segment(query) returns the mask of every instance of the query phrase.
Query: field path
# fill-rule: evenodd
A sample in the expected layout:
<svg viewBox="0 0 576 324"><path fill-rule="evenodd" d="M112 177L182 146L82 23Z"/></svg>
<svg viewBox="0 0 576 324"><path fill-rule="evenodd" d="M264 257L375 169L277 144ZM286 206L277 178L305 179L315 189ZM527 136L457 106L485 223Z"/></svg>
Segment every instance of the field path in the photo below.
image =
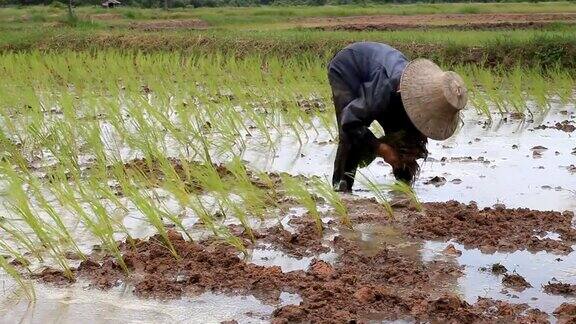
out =
<svg viewBox="0 0 576 324"><path fill-rule="evenodd" d="M382 30L421 28L448 27L462 29L472 29L517 28L530 28L541 27L548 24L557 22L570 23L576 23L576 13L546 13L524 14L498 13L492 13L488 14L435 14L413 15L388 15L366 16L332 17L320 17L301 20L298 25L299 27L324 29L331 30L367 30L371 29Z"/></svg>

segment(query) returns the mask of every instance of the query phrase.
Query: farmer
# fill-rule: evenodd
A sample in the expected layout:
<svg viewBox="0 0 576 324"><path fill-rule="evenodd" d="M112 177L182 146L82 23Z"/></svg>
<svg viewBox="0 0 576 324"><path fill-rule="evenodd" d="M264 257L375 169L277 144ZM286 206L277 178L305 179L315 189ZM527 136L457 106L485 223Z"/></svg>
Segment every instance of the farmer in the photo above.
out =
<svg viewBox="0 0 576 324"><path fill-rule="evenodd" d="M459 122L459 111L465 107L467 100L467 91L461 77L455 73L442 71L437 65L427 59L418 59L410 61L399 51L385 44L370 42L360 42L349 45L334 56L329 65L328 77L332 91L339 131L339 143L334 164L333 183L334 189L338 191L351 191L357 168L368 165L378 156L391 165L395 179L412 184L419 170L417 159L428 157L427 139L442 140L449 138L455 131ZM377 139L368 128L373 121L378 121L386 135Z"/></svg>

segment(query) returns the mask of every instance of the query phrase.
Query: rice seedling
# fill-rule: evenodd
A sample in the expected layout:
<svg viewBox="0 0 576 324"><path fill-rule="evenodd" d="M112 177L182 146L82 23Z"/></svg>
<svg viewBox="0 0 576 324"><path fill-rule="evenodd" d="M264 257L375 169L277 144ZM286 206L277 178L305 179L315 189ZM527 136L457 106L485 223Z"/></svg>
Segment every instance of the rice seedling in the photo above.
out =
<svg viewBox="0 0 576 324"><path fill-rule="evenodd" d="M265 212L267 208L269 199L264 191L253 184L252 180L248 174L245 165L239 157L234 157L231 161L226 164L227 169L233 174L234 178L233 182L234 182L235 191L241 198L245 209L249 211L249 213L263 220Z"/></svg>
<svg viewBox="0 0 576 324"><path fill-rule="evenodd" d="M41 191L40 184L37 179L31 178L27 184L29 188L29 192L31 192L31 196L35 198L37 206L42 210L49 216L53 223L55 227L56 233L53 234L59 234L59 241L64 242L67 244L71 245L74 251L84 259L84 254L80 250L69 230L65 225L63 220L60 214L47 200L44 195Z"/></svg>
<svg viewBox="0 0 576 324"><path fill-rule="evenodd" d="M307 209L308 213L315 223L317 232L321 234L323 230L323 227L321 217L317 208L316 199L312 195L307 189L303 183L296 179L286 174L282 174L281 178L283 187L288 195L293 197L303 206Z"/></svg>
<svg viewBox="0 0 576 324"><path fill-rule="evenodd" d="M523 113L526 109L526 99L522 86L523 82L525 78L524 71L520 66L516 66L512 71L508 80L510 85L510 89L507 94L507 98L510 103L515 110L519 113Z"/></svg>
<svg viewBox="0 0 576 324"><path fill-rule="evenodd" d="M9 263L7 261L4 256L0 255L0 269L7 273L18 285L22 290L24 294L28 300L35 300L36 298L34 287L30 284L24 281L24 280L16 269Z"/></svg>
<svg viewBox="0 0 576 324"><path fill-rule="evenodd" d="M406 197L410 200L412 205L419 211L423 211L423 207L419 199L414 190L411 186L406 183L402 181L395 181L394 183L388 186L389 189L395 193L401 194L402 195Z"/></svg>
<svg viewBox="0 0 576 324"><path fill-rule="evenodd" d="M388 214L390 219L394 217L394 213L393 209L388 201L387 196L385 192L385 186L377 184L368 177L362 173L363 172L358 171L359 176L357 180L360 184L365 187L373 193L377 201L384 207Z"/></svg>
<svg viewBox="0 0 576 324"><path fill-rule="evenodd" d="M534 101L539 109L543 111L549 110L550 106L548 99L549 87L548 81L543 77L542 72L538 69L534 69L529 71L530 75L529 77L530 83L530 92Z"/></svg>
<svg viewBox="0 0 576 324"><path fill-rule="evenodd" d="M7 199L8 208L17 216L19 221L23 222L29 228L39 241L40 245L31 249L30 252L34 252L38 257L44 250L48 251L53 260L61 267L67 277L71 279L74 276L64 256L64 252L61 249L58 238L64 236L58 229L51 224L43 220L37 213L31 205L26 193L23 188L24 182L8 167L4 166L3 171L11 178L9 183ZM30 242L21 235L14 236L27 246L31 246Z"/></svg>
<svg viewBox="0 0 576 324"><path fill-rule="evenodd" d="M333 190L332 186L327 182L319 178L315 178L312 182L313 187L319 194L322 197L327 201L334 210L336 214L339 218L341 223L347 227L352 228L352 223L348 214L347 208L342 199L341 195Z"/></svg>
<svg viewBox="0 0 576 324"><path fill-rule="evenodd" d="M104 207L96 195L86 190L92 186L78 185L77 183L75 188L69 182L62 168L52 175L51 180L50 192L55 196L62 206L74 213L74 214L90 232L94 237L98 238L104 251L111 253L125 272L128 272L117 243L114 237L115 229L112 220ZM93 214L92 216L88 210L92 210ZM128 236L124 228L124 233ZM95 185L93 181L92 185Z"/></svg>
<svg viewBox="0 0 576 324"><path fill-rule="evenodd" d="M570 74L566 71L559 68L557 68L551 71L551 78L556 84L556 93L560 100L563 105L568 105L573 98L575 97L574 93L576 85L575 81Z"/></svg>
<svg viewBox="0 0 576 324"><path fill-rule="evenodd" d="M241 252L245 255L248 255L248 252L244 244L241 239L235 236L231 233L227 227L218 225L215 221L212 215L198 196L195 196L191 202L189 206L191 207L195 214L206 228L210 230L217 237L222 238L226 242Z"/></svg>
<svg viewBox="0 0 576 324"><path fill-rule="evenodd" d="M154 202L155 200L153 195L132 185L132 181L139 183L146 183L146 176L139 170L131 174L132 180L128 179L124 176L121 175L117 178L121 187L123 192L143 215L144 215L146 220L152 225L161 236L166 247L175 258L180 258L177 252L169 238L167 229L162 218L167 215L158 209ZM104 212L100 207L97 211ZM96 203L94 200L92 203Z"/></svg>

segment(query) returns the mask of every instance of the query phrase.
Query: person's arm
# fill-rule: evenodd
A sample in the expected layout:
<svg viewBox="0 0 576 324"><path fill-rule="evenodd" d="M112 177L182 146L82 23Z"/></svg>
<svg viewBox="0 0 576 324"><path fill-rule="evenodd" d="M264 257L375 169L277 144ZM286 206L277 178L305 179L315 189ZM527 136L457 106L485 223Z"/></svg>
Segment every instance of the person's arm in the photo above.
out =
<svg viewBox="0 0 576 324"><path fill-rule="evenodd" d="M342 111L340 126L344 134L353 145L367 145L371 149L378 154L379 152L380 143L368 127L378 116L382 114L389 104L391 93L394 91L392 83L383 70L380 69L374 73L371 81L361 84L359 91L359 97L348 104Z"/></svg>

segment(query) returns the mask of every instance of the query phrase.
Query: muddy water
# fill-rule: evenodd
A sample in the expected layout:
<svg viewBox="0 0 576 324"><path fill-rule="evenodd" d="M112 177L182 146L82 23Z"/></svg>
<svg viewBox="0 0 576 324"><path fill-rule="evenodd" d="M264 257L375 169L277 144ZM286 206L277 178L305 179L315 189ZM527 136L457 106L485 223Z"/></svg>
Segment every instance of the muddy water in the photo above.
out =
<svg viewBox="0 0 576 324"><path fill-rule="evenodd" d="M427 261L438 259L451 259L464 266L464 275L458 280L459 291L468 302L472 303L479 297L488 297L513 303L524 303L544 311L550 313L563 302L576 302L576 298L543 293L542 286L551 281L557 280L564 283L576 284L576 253L572 252L568 255L560 256L544 252L532 253L525 251L518 251L511 253L501 253L485 254L476 249L468 250L459 244L453 243L426 242L422 251L422 257ZM494 263L499 263L507 268L509 273L516 273L524 277L533 287L520 291L505 287L502 283L503 276L492 274L490 268ZM441 251L445 249L448 244L452 244L462 252L462 256L445 256Z"/></svg>
<svg viewBox="0 0 576 324"><path fill-rule="evenodd" d="M274 309L281 306L292 304L298 304L301 300L299 296L285 292L281 293L279 303L275 305L265 305L252 296L231 296L208 293L192 298L186 298L165 302L152 299L145 300L134 297L130 287L119 287L106 292L95 289L88 289L80 282L70 287L64 288L56 288L38 284L35 290L39 301L32 303L21 299L17 299L9 296L0 302L0 322L5 323L214 323L234 319L243 323L266 323Z"/></svg>
<svg viewBox="0 0 576 324"><path fill-rule="evenodd" d="M252 250L252 252L249 261L255 264L265 266L279 266L283 272L287 272L297 270L306 270L314 259L319 259L333 264L337 256L335 252L324 253L314 256L297 258L278 251L268 244L263 244Z"/></svg>
<svg viewBox="0 0 576 324"><path fill-rule="evenodd" d="M571 284L576 284L576 251L566 255L559 255L543 252L533 253L526 251L517 251L510 253L502 253L498 252L490 254L483 253L476 249L466 249L460 244L452 242L418 241L408 239L392 227L361 224L356 232L346 232L342 233L348 238L358 240L365 253L369 255L376 252L384 247L401 251L409 258L416 256L426 262L437 260L453 262L462 267L463 273L456 285L450 288L471 304L475 303L479 297L484 297L507 301L511 303L525 303L532 307L537 308L550 314L563 302L576 302L576 297L569 297L544 293L541 287L549 282L558 281ZM503 275L496 275L491 272L492 265L498 263L505 266L509 274L516 273L524 277L532 287L521 291L506 287L502 284ZM460 255L447 254L444 250L451 244L463 254ZM557 233L548 233L546 237L555 238ZM550 316L551 321L556 320Z"/></svg>
<svg viewBox="0 0 576 324"><path fill-rule="evenodd" d="M433 141L429 142L430 158L423 166L419 180L415 183L415 188L422 201L443 201L454 199L463 202L475 201L481 206L490 206L497 203L503 203L510 207L525 207L541 210L576 210L576 174L569 172L567 167L576 163L576 156L570 153L576 146L576 132L568 133L554 129L533 129L540 124L551 125L564 120L574 120L574 107L567 108L571 113L567 115L559 112L566 108L555 107L548 114L533 122L510 119L504 120L497 116L491 124L485 125L473 110L467 110L463 117L463 126L455 136L444 142ZM330 135L321 133L316 135L310 132L311 140L300 147L297 141L287 138L279 145L276 152L265 150L254 150L247 153L245 157L254 167L275 171L283 171L295 174L315 175L330 178L333 160L336 152L336 144L329 143ZM359 170L380 184L392 183L393 179L390 168L377 158L369 167ZM447 181L443 186L425 185L426 181L435 176L443 177ZM357 181L355 188L357 194L364 195L363 188ZM535 145L547 148L535 155L532 149Z"/></svg>
<svg viewBox="0 0 576 324"><path fill-rule="evenodd" d="M343 230L332 232L324 238L327 246L335 235L342 235L348 239L357 241L365 254L372 255L384 248L396 250L411 259L420 259L427 263L436 260L452 262L463 267L463 273L457 282L449 282L446 288L463 297L472 304L480 297L489 297L514 303L524 303L550 313L564 301L576 301L572 299L543 293L541 286L554 279L567 283L576 283L576 252L566 255L555 255L541 252L535 254L525 251L485 254L475 249L468 250L459 244L451 242L438 242L409 239L393 226L358 224L354 230ZM0 302L0 322L10 323L15 322L34 323L57 322L66 323L87 322L104 323L115 322L138 323L182 322L197 323L217 323L224 320L235 319L242 323L252 323L267 322L278 305L298 304L302 299L296 294L282 293L280 304L264 304L252 296L229 296L206 293L199 296L164 302L156 300L139 299L133 296L131 287L121 286L106 292L95 289L88 289L87 284L80 282L68 288L56 288L38 284L36 290L38 301L34 304L12 298L9 280L3 279L3 298ZM269 266L280 266L283 271L306 270L315 256L333 265L337 260L336 253L332 251L314 256L297 258L272 249L267 243L260 243L251 253L248 262ZM518 291L502 286L502 275L493 275L489 269L495 262L505 266L509 273L519 273L533 286L523 291ZM443 251L449 243L463 253L459 256L448 255ZM281 220L285 225L290 218L297 217L302 213L294 213ZM541 237L558 238L558 233L547 233Z"/></svg>

